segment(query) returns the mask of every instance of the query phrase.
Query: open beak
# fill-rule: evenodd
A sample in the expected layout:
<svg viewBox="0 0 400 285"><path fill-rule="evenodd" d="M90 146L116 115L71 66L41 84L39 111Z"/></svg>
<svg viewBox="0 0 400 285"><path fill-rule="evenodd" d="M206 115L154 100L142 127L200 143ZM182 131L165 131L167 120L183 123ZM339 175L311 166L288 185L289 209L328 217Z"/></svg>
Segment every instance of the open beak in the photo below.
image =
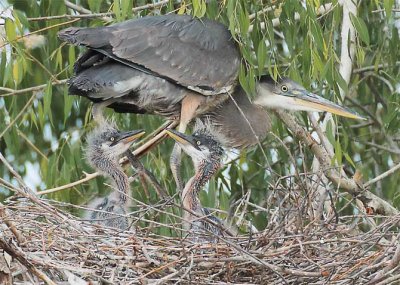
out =
<svg viewBox="0 0 400 285"><path fill-rule="evenodd" d="M175 141L183 146L191 146L198 150L200 150L200 149L195 142L192 136L187 135L175 130L171 129L167 129L166 131L169 136L175 140Z"/></svg>
<svg viewBox="0 0 400 285"><path fill-rule="evenodd" d="M332 102L322 97L310 92L306 90L293 90L289 96L293 99L295 105L303 107L312 111L326 111L338 115L349 118L367 120L355 112L349 109Z"/></svg>
<svg viewBox="0 0 400 285"><path fill-rule="evenodd" d="M121 132L115 140L111 145L112 147L120 142L123 142L124 144L128 144L139 138L145 134L145 131L143 130L135 130L133 131Z"/></svg>

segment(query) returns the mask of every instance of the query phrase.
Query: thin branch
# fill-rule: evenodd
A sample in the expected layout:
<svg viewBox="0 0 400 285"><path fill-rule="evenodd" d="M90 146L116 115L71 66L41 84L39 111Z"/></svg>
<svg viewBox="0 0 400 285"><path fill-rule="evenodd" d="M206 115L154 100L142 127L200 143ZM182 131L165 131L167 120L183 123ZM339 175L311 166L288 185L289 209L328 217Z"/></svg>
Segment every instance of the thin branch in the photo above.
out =
<svg viewBox="0 0 400 285"><path fill-rule="evenodd" d="M19 194L27 198L38 205L40 205L44 209L57 216L61 218L67 223L74 228L80 229L84 232L86 232L81 226L80 224L73 220L67 219L69 218L53 207L50 206L46 204L41 200L37 197L33 190L27 186L20 175L19 175L5 158L1 152L0 153L0 159L9 171L15 178L19 184L21 188L20 190L16 188Z"/></svg>
<svg viewBox="0 0 400 285"><path fill-rule="evenodd" d="M400 155L400 151L396 149L391 149L393 148L386 147L382 145L370 142L365 141L355 140L358 142L365 145L385 151L386 151L393 154Z"/></svg>
<svg viewBox="0 0 400 285"><path fill-rule="evenodd" d="M65 0L65 4L67 2L75 6L71 6L71 7L67 5L66 6L78 12L82 13L83 14L75 15L66 14L53 16L37 17L27 18L28 21L46 21L60 19L85 19L98 18L102 18L106 17L106 20L107 21L111 20L111 19L107 17L115 16L115 12L93 13L91 11ZM132 8L132 12L135 13L146 9L150 9L160 7L165 5L169 3L169 0L165 0L152 4L148 4ZM82 12L77 10L82 10L87 12ZM76 6L77 9L72 8Z"/></svg>
<svg viewBox="0 0 400 285"><path fill-rule="evenodd" d="M85 177L81 179L68 184L53 188L37 192L38 195L42 195L51 193L63 190L68 189L86 182L91 180L100 175L100 173L99 172L96 172L92 173L84 173L85 175Z"/></svg>
<svg viewBox="0 0 400 285"><path fill-rule="evenodd" d="M364 188L366 188L375 183L396 172L396 171L400 169L400 163L399 163L387 171L379 175L373 179L372 179L364 184Z"/></svg>
<svg viewBox="0 0 400 285"><path fill-rule="evenodd" d="M48 84L41 84L43 85L39 85L23 89L12 89L0 87L0 91L5 91L9 93L1 94L0 93L0 97L2 97L16 95L26 93L28 92L39 91L47 87ZM63 79L65 80L58 80L58 82L52 82L52 86L62 85L63 84L67 83L68 79Z"/></svg>
<svg viewBox="0 0 400 285"><path fill-rule="evenodd" d="M384 68L400 66L400 61L397 61L393 63L386 63L375 65L367 66L359 68L353 70L353 74L366 72L369 71L375 71L380 69L384 69Z"/></svg>
<svg viewBox="0 0 400 285"><path fill-rule="evenodd" d="M293 115L280 110L275 110L281 120L285 123L292 133L311 149L321 165L321 168L329 179L336 185L348 193L355 196L358 199L362 201L365 207L369 207L374 209L376 213L386 215L396 215L400 212L386 201L370 192L363 189L362 185L358 185L353 179L346 178L334 168L331 167L331 161L332 159L323 147L316 142L304 128L298 125Z"/></svg>
<svg viewBox="0 0 400 285"><path fill-rule="evenodd" d="M70 24L75 22L79 20L77 19L72 20L67 22L60 23L42 28L42 29L37 30L15 38L13 41L9 42L5 42L4 44L0 45L0 49L7 45L9 45L14 42L20 41L20 40L33 34L41 33L41 32L49 30L54 28L57 27Z"/></svg>
<svg viewBox="0 0 400 285"><path fill-rule="evenodd" d="M89 10L85 8L83 8L83 7L70 2L71 1L64 0L64 3L67 7L72 9L80 13L85 14L90 14L93 13Z"/></svg>
<svg viewBox="0 0 400 285"><path fill-rule="evenodd" d="M26 241L26 238L19 232L17 228L11 220L7 217L8 212L4 205L1 202L0 205L0 216L5 225L7 225L7 226L13 234L17 240L20 245Z"/></svg>
<svg viewBox="0 0 400 285"><path fill-rule="evenodd" d="M26 109L33 103L33 101L36 97L37 96L33 95L31 97L21 110L17 115L6 127L0 135L0 138L2 138L7 131L11 128L22 115L25 114Z"/></svg>
<svg viewBox="0 0 400 285"><path fill-rule="evenodd" d="M328 13L333 10L334 6L333 7L332 3L327 3L325 4L320 6L316 11L317 15L323 15ZM272 19L272 26L275 27L279 26L281 24L280 21L279 17L277 18ZM260 25L260 29L262 30L266 29L267 25L269 25L269 22L268 24L265 22L261 22ZM300 14L296 12L295 12L294 16L294 20L296 21L300 20ZM254 25L250 25L249 28L248 32L250 32L254 29Z"/></svg>
<svg viewBox="0 0 400 285"><path fill-rule="evenodd" d="M47 161L49 161L48 160L47 156L40 151L40 149L38 149L36 145L32 143L29 139L23 132L18 129L17 132L17 134L23 138L30 147L44 159Z"/></svg>
<svg viewBox="0 0 400 285"><path fill-rule="evenodd" d="M373 10L372 13L376 13L385 12L387 11L384 9L376 9L378 10ZM392 12L400 12L400 9L391 9Z"/></svg>
<svg viewBox="0 0 400 285"><path fill-rule="evenodd" d="M0 239L0 247L10 255L17 260L26 267L29 271L47 284L50 285L58 285L50 279L45 273L38 269L28 260L24 257L23 253L22 253L17 249L10 245L5 241L2 239Z"/></svg>

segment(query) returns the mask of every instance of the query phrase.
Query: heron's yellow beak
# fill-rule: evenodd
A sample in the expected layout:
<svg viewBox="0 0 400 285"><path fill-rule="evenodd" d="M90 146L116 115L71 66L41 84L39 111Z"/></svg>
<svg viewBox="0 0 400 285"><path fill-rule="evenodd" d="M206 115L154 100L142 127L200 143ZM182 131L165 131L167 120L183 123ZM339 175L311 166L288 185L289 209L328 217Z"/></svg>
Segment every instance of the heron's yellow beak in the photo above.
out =
<svg viewBox="0 0 400 285"><path fill-rule="evenodd" d="M196 143L194 142L193 137L182 133L172 129L167 129L166 131L168 135L172 138L178 143L184 146L192 146L198 150L200 150Z"/></svg>
<svg viewBox="0 0 400 285"><path fill-rule="evenodd" d="M145 134L145 131L143 130L133 130L135 131L122 132L118 137L115 142L117 143L121 141L126 144L128 144L139 138Z"/></svg>
<svg viewBox="0 0 400 285"><path fill-rule="evenodd" d="M357 113L345 107L341 106L322 97L310 92L303 90L299 91L293 90L290 95L293 100L293 104L298 106L311 111L325 111L341 116L354 119L358 119L367 120L363 117Z"/></svg>

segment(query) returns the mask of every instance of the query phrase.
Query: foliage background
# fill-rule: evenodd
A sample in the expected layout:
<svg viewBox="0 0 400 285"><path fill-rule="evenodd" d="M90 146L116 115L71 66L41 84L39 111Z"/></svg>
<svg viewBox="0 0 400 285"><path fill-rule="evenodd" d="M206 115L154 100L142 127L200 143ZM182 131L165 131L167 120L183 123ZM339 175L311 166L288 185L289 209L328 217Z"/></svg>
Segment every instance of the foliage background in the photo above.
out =
<svg viewBox="0 0 400 285"><path fill-rule="evenodd" d="M113 12L115 14L99 17L50 19L45 17L69 14L81 14L66 6L66 1L39 1L7 1L2 8L12 7L12 19L3 14L0 67L0 150L30 186L39 191L70 183L84 177L83 172L92 172L84 158L85 136L93 126L90 120L90 103L83 99L67 95L67 86L58 82L71 76L73 64L80 52L79 48L62 44L56 37L58 31L69 26L103 26L106 21L117 22L140 16L170 13L185 13L200 17L205 16L225 23L238 41L244 58L239 80L251 97L254 93L254 82L259 74L268 73L275 77L288 76L329 99L340 103L339 87L345 90L346 96L341 103L356 110L368 119L364 122L335 117L337 127L330 126L336 134L327 136L335 148L335 159L351 175L358 169L366 182L397 164L400 156L399 113L400 107L399 54L400 13L392 8L399 4L392 0L382 1L360 1L357 8L358 15L351 18L357 32L356 49L351 80L348 86L339 73L342 9L337 1L274 1L216 0L169 1L165 5L132 13L131 9L153 2L143 1L96 0L76 1L78 5L95 13ZM202 205L223 210L220 217L224 217L238 208L243 199L259 206L265 206L268 194L281 177L293 175L295 169L304 172L310 172L313 156L308 149L297 142L277 118L273 116L274 128L262 145L244 152L235 151L228 156L226 166L201 194ZM173 143L167 140L141 160L151 170L171 195L176 193L168 162ZM106 195L108 190L100 177L66 190L49 194L48 198L75 204L84 204L97 195ZM115 114L109 113L123 130L144 128L148 133L160 126L163 120L153 116ZM399 208L400 202L400 175L392 175L372 185L370 190ZM152 190L145 191L138 182L133 182L131 196L146 203L156 203L158 199ZM251 204L246 204L245 218L259 229L263 229L267 218L265 212L259 214ZM1 179L15 183L4 166L0 165ZM0 201L12 193L1 182L0 187ZM184 180L192 175L190 161L185 159ZM312 131L307 115L303 113L296 116ZM336 202L338 207L343 206L351 197L345 194ZM317 9L324 4L331 4L331 9L320 15ZM294 178L283 181L289 191L296 182ZM295 159L295 164L290 163L286 146ZM173 222L165 217L158 217L163 222ZM353 214L354 208L349 206L346 211ZM285 143L284 148L277 136ZM335 186L326 185L335 191ZM171 207L170 211L180 211Z"/></svg>

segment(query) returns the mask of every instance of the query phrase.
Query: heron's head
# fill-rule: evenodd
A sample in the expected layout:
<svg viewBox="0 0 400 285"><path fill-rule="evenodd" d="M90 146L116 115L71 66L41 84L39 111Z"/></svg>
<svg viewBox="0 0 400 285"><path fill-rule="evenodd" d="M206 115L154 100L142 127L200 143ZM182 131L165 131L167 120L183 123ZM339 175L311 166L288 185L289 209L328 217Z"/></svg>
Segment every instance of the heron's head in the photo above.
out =
<svg viewBox="0 0 400 285"><path fill-rule="evenodd" d="M108 227L118 228L124 230L129 227L129 221L126 216L128 207L124 207L124 204L119 201L112 193L112 194L103 198L97 198L90 202L87 206L90 210L86 211L86 218L90 220L93 223L101 225Z"/></svg>
<svg viewBox="0 0 400 285"><path fill-rule="evenodd" d="M215 166L219 168L224 152L221 142L219 142L218 138L212 133L211 129L206 127L200 128L197 127L192 135L187 135L177 131L171 129L167 131L168 135L176 141L180 145L184 152L188 154L192 159L196 167L201 164L215 164Z"/></svg>
<svg viewBox="0 0 400 285"><path fill-rule="evenodd" d="M130 148L133 142L144 134L143 130L126 131L124 132L119 131L114 124L106 122L96 128L93 132L88 135L87 144L87 156L90 162L96 166L104 159L111 160L113 161L119 159L117 158Z"/></svg>
<svg viewBox="0 0 400 285"><path fill-rule="evenodd" d="M278 109L282 109L304 111L312 111L321 112L325 111L345 117L359 119L365 119L355 112L349 109L332 102L307 90L302 86L288 78L282 78L279 82L275 82L270 76L263 76L258 83L257 88L257 97L254 101L255 104L265 107Z"/></svg>

